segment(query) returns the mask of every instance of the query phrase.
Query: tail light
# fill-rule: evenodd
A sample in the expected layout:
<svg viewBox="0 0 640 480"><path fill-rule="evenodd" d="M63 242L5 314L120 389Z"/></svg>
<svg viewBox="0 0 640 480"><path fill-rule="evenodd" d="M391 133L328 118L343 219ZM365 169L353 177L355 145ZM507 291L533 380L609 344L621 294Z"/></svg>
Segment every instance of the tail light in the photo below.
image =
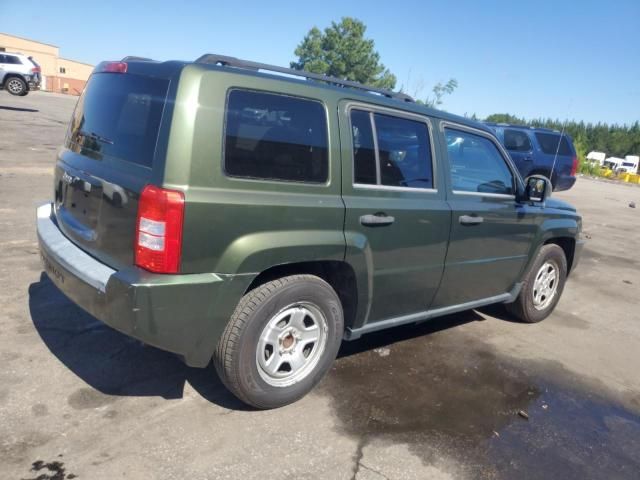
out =
<svg viewBox="0 0 640 480"><path fill-rule="evenodd" d="M571 172L570 176L575 176L577 172L578 166L578 157L576 156L574 156L572 165Z"/></svg>
<svg viewBox="0 0 640 480"><path fill-rule="evenodd" d="M184 213L184 197L183 192L165 189L151 185L147 185L140 194L136 227L135 254L135 264L140 267L156 273L175 273L179 272L182 246L182 236Z"/></svg>
<svg viewBox="0 0 640 480"><path fill-rule="evenodd" d="M128 68L128 64L124 62L112 61L105 61L97 65L94 70L94 73L126 73Z"/></svg>
<svg viewBox="0 0 640 480"><path fill-rule="evenodd" d="M32 74L33 73L41 73L41 67L39 66L37 66L31 69Z"/></svg>

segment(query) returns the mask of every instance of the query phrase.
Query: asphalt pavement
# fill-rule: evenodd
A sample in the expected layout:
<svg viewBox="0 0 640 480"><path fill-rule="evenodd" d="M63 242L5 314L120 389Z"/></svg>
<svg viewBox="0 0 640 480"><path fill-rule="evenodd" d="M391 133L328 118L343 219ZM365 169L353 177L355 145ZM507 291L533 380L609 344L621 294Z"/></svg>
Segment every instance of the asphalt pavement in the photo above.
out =
<svg viewBox="0 0 640 480"><path fill-rule="evenodd" d="M0 90L0 479L223 479L421 479L426 478L637 479L640 471L640 208L630 208L630 201L640 206L640 187L581 177L571 191L554 194L576 205L582 214L588 242L579 268L571 276L555 313L541 324L527 325L514 322L497 308L465 312L425 323L372 334L344 345L335 366L316 390L294 405L271 411L248 410L223 388L213 368L188 369L173 355L141 344L103 325L65 298L41 271L34 227L36 206L52 197L52 173L56 149L61 146L76 97L38 92L16 98Z"/></svg>

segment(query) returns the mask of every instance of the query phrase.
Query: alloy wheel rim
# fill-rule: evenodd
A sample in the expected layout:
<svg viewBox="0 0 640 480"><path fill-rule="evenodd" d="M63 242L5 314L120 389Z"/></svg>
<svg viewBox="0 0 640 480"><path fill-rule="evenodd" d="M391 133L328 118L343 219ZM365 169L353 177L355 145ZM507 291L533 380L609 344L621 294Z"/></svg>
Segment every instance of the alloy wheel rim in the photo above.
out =
<svg viewBox="0 0 640 480"><path fill-rule="evenodd" d="M538 310L544 310L550 305L555 297L557 291L559 280L559 270L557 265L554 261L548 260L541 266L536 275L533 285L533 306Z"/></svg>
<svg viewBox="0 0 640 480"><path fill-rule="evenodd" d="M267 384L277 387L285 387L301 381L309 375L317 365L326 347L328 334L328 323L325 316L317 306L308 302L301 302L287 306L274 315L267 323L260 336L256 350L256 362L259 374Z"/></svg>
<svg viewBox="0 0 640 480"><path fill-rule="evenodd" d="M18 93L22 90L22 86L20 82L17 80L13 79L8 82L8 86L7 87L10 91L14 93Z"/></svg>

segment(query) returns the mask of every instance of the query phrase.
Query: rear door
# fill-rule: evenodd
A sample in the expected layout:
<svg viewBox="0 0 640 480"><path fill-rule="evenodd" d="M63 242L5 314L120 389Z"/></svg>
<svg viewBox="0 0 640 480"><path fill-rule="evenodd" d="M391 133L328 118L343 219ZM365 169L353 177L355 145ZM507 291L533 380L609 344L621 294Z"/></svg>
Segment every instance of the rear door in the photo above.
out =
<svg viewBox="0 0 640 480"><path fill-rule="evenodd" d="M159 132L168 125L171 109L168 100L171 80L165 73L153 75L140 72L153 67L136 67L129 64L127 72L94 73L90 78L83 94L79 99L71 120L64 148L59 152L54 181L55 196L54 209L58 224L65 235L82 248L107 264L117 269L133 264L133 246L139 193L147 183L161 184L162 178L162 153L165 145Z"/></svg>
<svg viewBox="0 0 640 480"><path fill-rule="evenodd" d="M444 192L435 167L431 121L426 117L344 100L340 105L341 140L343 151L343 198L346 206L345 233L347 244L347 260L353 265L360 265L367 272L368 304L360 307L370 323L427 310L437 290L442 274L450 223L450 212L444 198Z"/></svg>
<svg viewBox="0 0 640 480"><path fill-rule="evenodd" d="M443 165L448 177L448 202L452 210L451 234L442 283L431 308L437 308L461 304L500 295L510 291L519 279L528 257L533 237L537 230L539 219L534 215L526 214L526 208L515 201L515 194L519 178L494 136L484 131L444 122L443 139L446 144L446 160Z"/></svg>
<svg viewBox="0 0 640 480"><path fill-rule="evenodd" d="M505 127L503 131L503 144L509 153L520 173L524 177L528 176L533 169L533 146L531 141L527 132L522 130Z"/></svg>

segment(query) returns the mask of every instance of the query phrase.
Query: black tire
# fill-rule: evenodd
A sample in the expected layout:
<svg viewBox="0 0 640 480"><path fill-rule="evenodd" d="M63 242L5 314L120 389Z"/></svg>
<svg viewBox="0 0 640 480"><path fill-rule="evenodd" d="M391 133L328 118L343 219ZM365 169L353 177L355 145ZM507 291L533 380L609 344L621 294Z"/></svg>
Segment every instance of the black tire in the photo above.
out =
<svg viewBox="0 0 640 480"><path fill-rule="evenodd" d="M260 409L276 408L292 403L306 395L324 376L334 361L341 343L344 327L343 312L340 300L331 286L320 278L312 275L294 275L271 281L247 293L240 301L219 342L213 358L215 367L221 380L228 389L243 402ZM265 327L281 312L299 305L313 305L326 318L324 348L317 353L315 365L298 382L285 386L275 386L265 381L265 373L258 364L258 346Z"/></svg>
<svg viewBox="0 0 640 480"><path fill-rule="evenodd" d="M539 252L524 280L521 292L515 302L506 305L507 311L521 321L527 323L536 323L541 321L548 317L554 310L563 292L567 274L567 261L563 249L557 245L553 244L547 244L542 247ZM534 287L537 276L540 274L541 268L548 262L558 268L557 283L553 297L544 308L537 308L534 304Z"/></svg>
<svg viewBox="0 0 640 480"><path fill-rule="evenodd" d="M4 88L11 94L15 96L25 96L28 92L28 87L26 82L22 78L14 76L15 77L10 77L5 80Z"/></svg>

